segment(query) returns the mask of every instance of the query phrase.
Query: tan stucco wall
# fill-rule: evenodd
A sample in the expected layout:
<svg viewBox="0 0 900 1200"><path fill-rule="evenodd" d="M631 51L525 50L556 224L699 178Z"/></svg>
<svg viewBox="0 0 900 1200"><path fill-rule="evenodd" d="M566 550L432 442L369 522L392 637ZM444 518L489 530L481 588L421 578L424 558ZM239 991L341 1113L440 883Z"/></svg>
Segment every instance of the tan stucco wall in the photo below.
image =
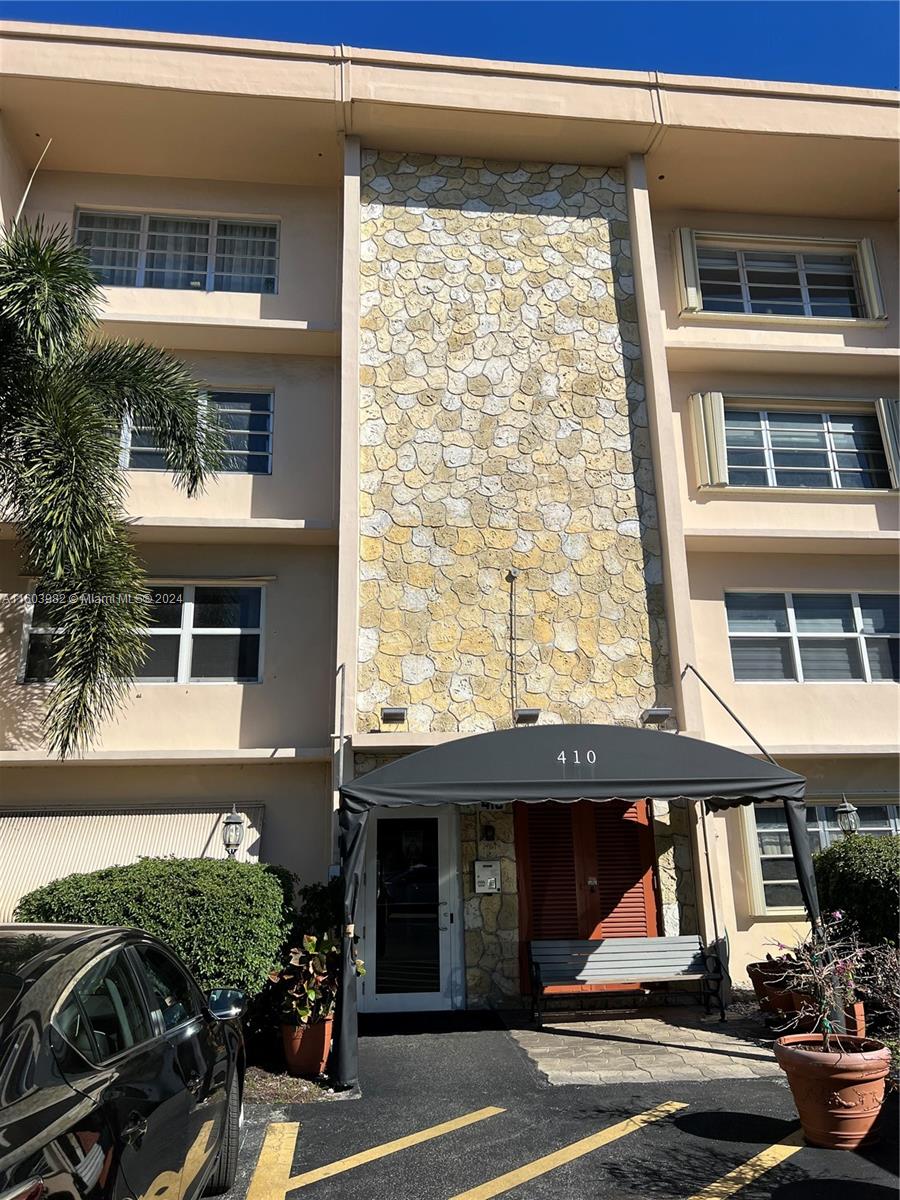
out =
<svg viewBox="0 0 900 1200"><path fill-rule="evenodd" d="M671 466L677 475L686 531L755 532L772 529L783 533L852 534L883 533L900 528L897 494L777 489L766 491L735 488L700 488L698 482L689 404L691 393L712 391L768 397L804 398L814 402L841 399L871 400L896 394L897 380L833 375L784 377L762 374L728 374L713 370L669 375L676 428L676 460Z"/></svg>
<svg viewBox="0 0 900 1200"><path fill-rule="evenodd" d="M752 856L757 852L752 837L752 827L739 809L719 816L715 851L723 878L730 881L730 887L724 890L720 901L729 929L730 962L733 980L741 986L749 985L745 975L746 964L778 952L778 942L789 947L805 935L809 928L801 913L794 916L762 914L754 901L750 880ZM838 800L843 793L856 805L864 805L866 801L896 804L900 798L900 767L896 758L882 756L835 758L824 756L817 758L781 758L782 765L806 777L808 803Z"/></svg>
<svg viewBox="0 0 900 1200"><path fill-rule="evenodd" d="M187 352L179 356L193 368L197 379L211 388L271 391L273 395L273 451L271 476L224 472L210 482L202 494L191 499L174 487L170 473L152 471L129 471L128 513L136 516L152 517L306 520L333 526L336 518L336 365L335 360L289 356Z"/></svg>
<svg viewBox="0 0 900 1200"><path fill-rule="evenodd" d="M9 135L8 127L2 111L0 111L0 227L8 227L13 220L21 200L27 180L27 173L23 162Z"/></svg>
<svg viewBox="0 0 900 1200"><path fill-rule="evenodd" d="M411 731L483 731L510 723L507 570L517 567L518 703L541 708L549 720L635 721L644 707L668 696L657 519L638 342L623 176L616 170L366 152L362 174L360 404L360 622L357 707L359 731L372 729L383 703L408 705Z"/></svg>
<svg viewBox="0 0 900 1200"><path fill-rule="evenodd" d="M897 591L897 559L881 556L811 556L708 553L690 556L691 595L699 669L763 744L772 747L820 747L823 754L836 747L897 746L900 715L897 687L890 683L848 683L734 682L732 673L723 593L733 590L820 590ZM753 750L726 711L706 692L702 696L704 736L711 741Z"/></svg>
<svg viewBox="0 0 900 1200"><path fill-rule="evenodd" d="M896 348L900 334L900 296L898 292L898 246L895 222L859 220L827 220L812 217L772 216L712 211L658 210L654 214L655 241L660 284L660 296L668 340L683 346L695 342L710 345L739 341L747 346L775 349L797 347L861 347ZM675 271L675 244L672 231L680 227L697 230L770 235L774 237L831 238L849 241L872 238L888 319L876 325L847 321L791 323L768 317L763 319L713 314L681 316Z"/></svg>
<svg viewBox="0 0 900 1200"><path fill-rule="evenodd" d="M106 289L107 311L118 316L175 316L185 318L227 318L305 321L320 328L334 329L337 323L338 190L194 179L179 179L43 170L37 175L26 210L31 217L43 213L46 223L72 225L76 208L107 207L149 212L280 221L278 293L274 295L151 288L118 287Z"/></svg>
<svg viewBox="0 0 900 1200"><path fill-rule="evenodd" d="M335 554L330 548L154 545L141 548L149 576L162 579L276 577L267 583L263 682L259 684L143 684L134 686L132 702L104 732L94 750L186 750L292 746L323 747L330 745L334 620ZM38 747L43 685L16 685L20 659L23 595L27 587L11 544L3 543L0 572L0 725L3 749L18 750Z"/></svg>
<svg viewBox="0 0 900 1200"><path fill-rule="evenodd" d="M92 766L0 767L0 810L62 811L74 809L104 810L125 808L184 807L238 803L263 804L265 809L259 858L294 870L304 883L325 880L331 855L329 772L328 764L207 766L187 763L177 766Z"/></svg>

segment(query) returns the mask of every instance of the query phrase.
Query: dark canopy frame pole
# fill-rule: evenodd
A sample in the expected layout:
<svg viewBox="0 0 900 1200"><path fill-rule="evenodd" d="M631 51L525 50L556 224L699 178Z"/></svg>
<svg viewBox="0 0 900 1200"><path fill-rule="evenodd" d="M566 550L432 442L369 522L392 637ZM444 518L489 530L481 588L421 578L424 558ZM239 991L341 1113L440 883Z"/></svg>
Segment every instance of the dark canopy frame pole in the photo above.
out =
<svg viewBox="0 0 900 1200"><path fill-rule="evenodd" d="M809 851L805 804L803 800L785 798L784 803L790 841L802 898L813 928L817 930L821 928L821 916L811 856ZM681 679L690 670L723 708L771 764L779 765L768 751L692 663L687 663L681 673Z"/></svg>
<svg viewBox="0 0 900 1200"><path fill-rule="evenodd" d="M778 766L714 744L664 732L627 727L592 725L550 725L525 727L475 735L415 752L342 785L339 820L343 897L342 964L336 1028L336 1084L352 1088L358 1081L356 939L355 920L363 871L368 813L375 806L556 802L560 803L683 799L705 803L710 811L761 802L783 802L802 895L812 923L819 924L819 909L805 819L805 778Z"/></svg>

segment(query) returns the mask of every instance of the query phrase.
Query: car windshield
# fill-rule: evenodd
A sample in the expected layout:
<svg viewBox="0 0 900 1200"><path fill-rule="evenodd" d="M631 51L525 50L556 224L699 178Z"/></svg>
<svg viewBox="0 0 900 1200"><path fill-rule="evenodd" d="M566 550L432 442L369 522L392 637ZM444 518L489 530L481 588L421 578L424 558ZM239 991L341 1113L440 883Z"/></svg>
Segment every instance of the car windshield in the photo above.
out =
<svg viewBox="0 0 900 1200"><path fill-rule="evenodd" d="M0 933L0 972L10 974L19 974L24 966L39 954L51 947L60 937L52 932L24 932Z"/></svg>

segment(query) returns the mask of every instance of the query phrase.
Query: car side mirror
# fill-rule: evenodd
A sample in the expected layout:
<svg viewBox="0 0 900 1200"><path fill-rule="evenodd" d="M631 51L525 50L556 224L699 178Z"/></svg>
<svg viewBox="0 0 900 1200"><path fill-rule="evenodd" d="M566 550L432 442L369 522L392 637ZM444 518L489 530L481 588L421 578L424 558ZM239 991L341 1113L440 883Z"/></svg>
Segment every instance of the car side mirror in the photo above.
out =
<svg viewBox="0 0 900 1200"><path fill-rule="evenodd" d="M223 1021L234 1020L242 1017L246 1011L248 1002L245 993L237 989L227 988L219 988L210 992L207 1003L208 1011L215 1019Z"/></svg>

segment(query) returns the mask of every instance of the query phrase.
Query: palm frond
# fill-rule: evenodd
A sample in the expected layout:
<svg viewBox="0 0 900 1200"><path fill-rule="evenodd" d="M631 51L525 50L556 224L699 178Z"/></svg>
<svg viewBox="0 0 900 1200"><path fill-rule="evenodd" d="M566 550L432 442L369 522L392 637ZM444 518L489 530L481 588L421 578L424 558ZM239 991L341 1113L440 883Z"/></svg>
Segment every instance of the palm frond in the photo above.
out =
<svg viewBox="0 0 900 1200"><path fill-rule="evenodd" d="M69 231L63 227L45 228L42 220L30 224L20 220L0 241L0 321L5 327L3 341L15 340L23 351L46 363L67 353L89 333L96 321L100 306L101 290L83 250L72 242Z"/></svg>
<svg viewBox="0 0 900 1200"><path fill-rule="evenodd" d="M186 365L164 350L146 344L101 338L89 345L72 365L84 387L103 399L112 418L119 424L126 418L152 430L157 445L165 452L167 466L174 474L176 483L192 497L200 490L208 477L221 465L225 439L215 413L200 402L202 389Z"/></svg>
<svg viewBox="0 0 900 1200"><path fill-rule="evenodd" d="M147 651L142 631L149 619L144 573L130 540L124 513L125 478L119 467L122 419L151 428L178 482L192 496L218 464L224 439L217 423L200 403L198 386L187 368L161 349L96 337L96 323L101 293L82 250L72 245L67 232L20 224L0 240L0 488L5 516L15 523L25 567L49 594L67 597L51 608L54 674L43 727L50 749L64 757L89 745L127 699L131 681Z"/></svg>
<svg viewBox="0 0 900 1200"><path fill-rule="evenodd" d="M101 560L122 521L125 481L118 467L119 433L94 395L63 371L37 372L27 395L28 404L21 408L14 433L3 440L9 504L27 562L47 581L75 579L90 572L94 563Z"/></svg>
<svg viewBox="0 0 900 1200"><path fill-rule="evenodd" d="M54 583L53 591L69 595L68 603L51 606L50 617L54 627L53 686L50 691L44 726L49 749L64 757L87 748L105 722L112 718L126 703L132 679L146 656L147 646L140 629L148 624L148 601L143 570L122 526L118 526L89 570Z"/></svg>

